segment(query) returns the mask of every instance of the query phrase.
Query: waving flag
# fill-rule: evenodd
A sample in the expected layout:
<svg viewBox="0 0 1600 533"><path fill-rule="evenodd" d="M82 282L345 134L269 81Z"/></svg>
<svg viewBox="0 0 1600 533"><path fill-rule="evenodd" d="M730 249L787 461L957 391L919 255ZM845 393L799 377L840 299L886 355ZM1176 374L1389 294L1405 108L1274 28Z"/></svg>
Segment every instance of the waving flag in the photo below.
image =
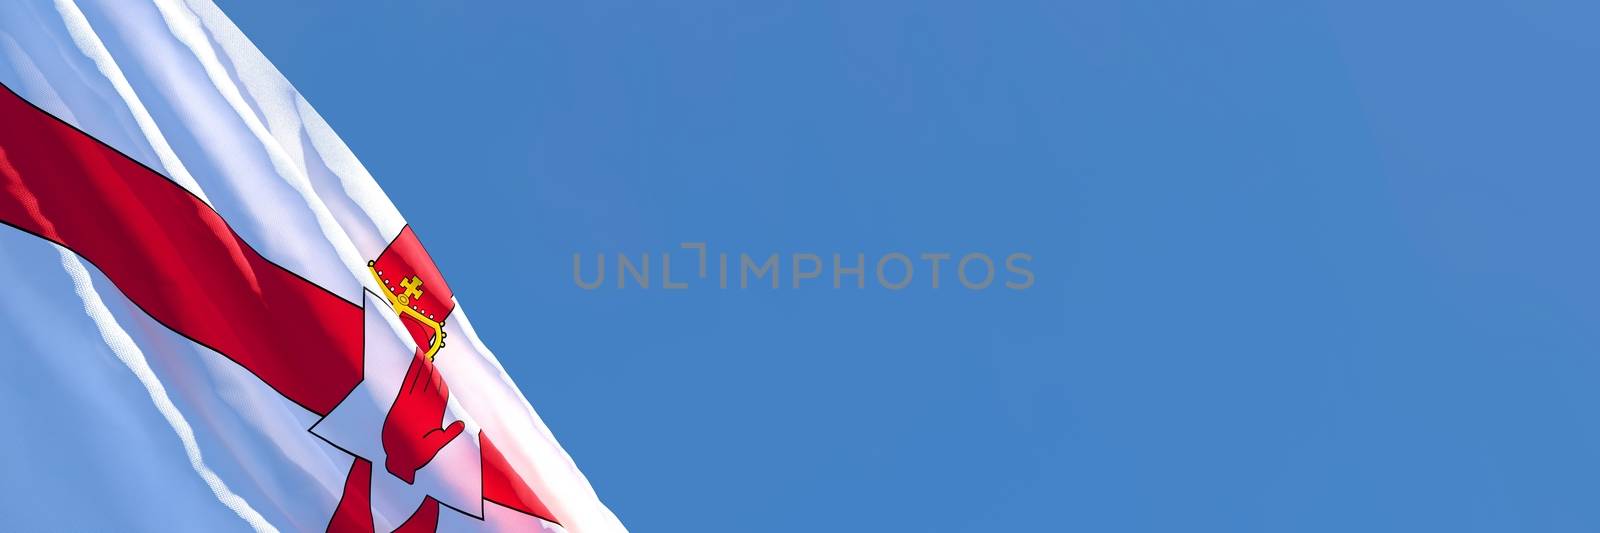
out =
<svg viewBox="0 0 1600 533"><path fill-rule="evenodd" d="M622 531L619 525L475 332L424 246L371 177L324 121L210 0L8 0L0 4L0 295L0 350L7 365L0 373L0 395L10 423L0 440L0 530L271 531Z"/></svg>

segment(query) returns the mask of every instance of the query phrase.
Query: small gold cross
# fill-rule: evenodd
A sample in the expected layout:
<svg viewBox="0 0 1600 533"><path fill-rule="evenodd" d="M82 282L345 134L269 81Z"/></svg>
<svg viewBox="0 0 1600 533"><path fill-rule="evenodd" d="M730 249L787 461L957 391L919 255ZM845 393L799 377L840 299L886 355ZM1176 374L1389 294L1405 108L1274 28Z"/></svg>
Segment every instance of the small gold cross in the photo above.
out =
<svg viewBox="0 0 1600 533"><path fill-rule="evenodd" d="M408 305L411 298L416 298L424 295L421 287L423 283L418 277L414 276L402 280L401 285L405 289L398 297L400 305Z"/></svg>

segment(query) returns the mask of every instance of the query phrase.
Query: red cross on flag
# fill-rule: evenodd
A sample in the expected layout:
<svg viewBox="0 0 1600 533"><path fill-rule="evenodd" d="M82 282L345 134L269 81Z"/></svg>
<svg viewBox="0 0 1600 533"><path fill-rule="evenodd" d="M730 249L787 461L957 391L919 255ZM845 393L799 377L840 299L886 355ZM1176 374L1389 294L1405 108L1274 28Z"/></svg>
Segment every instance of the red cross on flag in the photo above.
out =
<svg viewBox="0 0 1600 533"><path fill-rule="evenodd" d="M10 413L27 413L29 430L0 439L6 483L26 483L32 500L0 502L1 529L183 531L620 531L624 530L477 335L424 245L346 146L233 24L208 0L10 0L0 3L0 225L0 329L9 371L0 374L0 396Z"/></svg>

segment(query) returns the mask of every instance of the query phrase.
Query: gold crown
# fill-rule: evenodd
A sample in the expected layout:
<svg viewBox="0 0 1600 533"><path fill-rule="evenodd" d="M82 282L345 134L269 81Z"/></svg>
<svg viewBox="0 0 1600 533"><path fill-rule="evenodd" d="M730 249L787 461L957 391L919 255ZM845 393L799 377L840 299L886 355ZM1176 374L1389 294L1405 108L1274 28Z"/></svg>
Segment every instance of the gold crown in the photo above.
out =
<svg viewBox="0 0 1600 533"><path fill-rule="evenodd" d="M391 289L392 285L375 266L375 261L368 261L369 271L389 302L399 315L408 316L431 328L434 333L431 343L424 355L431 361L443 346L446 335L443 329L444 321L436 321L420 310L412 300L423 295L423 282L416 276L401 279L400 285L404 290L398 295Z"/></svg>

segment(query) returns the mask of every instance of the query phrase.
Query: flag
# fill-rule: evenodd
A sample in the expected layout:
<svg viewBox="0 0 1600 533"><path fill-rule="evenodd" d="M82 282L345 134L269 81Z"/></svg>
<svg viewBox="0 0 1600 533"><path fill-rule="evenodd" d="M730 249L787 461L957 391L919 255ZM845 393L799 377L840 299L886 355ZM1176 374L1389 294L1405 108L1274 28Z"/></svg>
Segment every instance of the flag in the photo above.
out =
<svg viewBox="0 0 1600 533"><path fill-rule="evenodd" d="M0 440L0 531L623 531L476 332L423 243L338 135L210 0L8 0L0 4L0 341L0 401L8 424Z"/></svg>

